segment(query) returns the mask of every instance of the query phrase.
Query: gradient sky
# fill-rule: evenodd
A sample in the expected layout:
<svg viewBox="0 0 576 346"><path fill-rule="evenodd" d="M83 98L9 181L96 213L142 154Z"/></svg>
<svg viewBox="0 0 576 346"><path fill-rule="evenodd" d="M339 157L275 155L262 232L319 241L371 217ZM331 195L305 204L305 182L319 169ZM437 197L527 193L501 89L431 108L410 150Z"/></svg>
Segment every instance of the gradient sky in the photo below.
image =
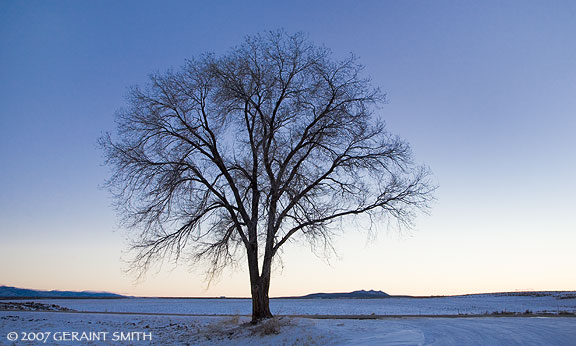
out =
<svg viewBox="0 0 576 346"><path fill-rule="evenodd" d="M226 272L207 289L202 268L164 264L139 281L124 273L128 233L118 227L108 192L99 188L109 174L96 143L102 133L114 130L113 111L123 106L127 87L145 82L149 73L180 67L186 59L205 52L224 53L247 35L280 28L308 33L311 40L331 48L336 56L357 53L374 83L388 93L389 103L380 110L390 131L410 141L417 161L429 165L439 186L431 214L418 217L415 232L385 231L374 238L349 226L335 244L339 255L326 261L313 255L306 244L289 244L285 249L282 268L273 273L271 296L370 289L378 289L393 294L429 295L522 290L576 290L576 1L286 1L273 4L269 1L0 1L0 284L37 289L104 290L133 295L191 296L249 296L248 272L243 266Z"/></svg>

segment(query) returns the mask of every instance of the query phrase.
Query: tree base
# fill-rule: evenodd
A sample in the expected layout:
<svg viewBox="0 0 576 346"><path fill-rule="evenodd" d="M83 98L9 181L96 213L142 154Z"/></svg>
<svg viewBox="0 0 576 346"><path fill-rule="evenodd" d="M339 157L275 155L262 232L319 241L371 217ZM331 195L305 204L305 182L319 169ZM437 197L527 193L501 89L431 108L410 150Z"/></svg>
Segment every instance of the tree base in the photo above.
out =
<svg viewBox="0 0 576 346"><path fill-rule="evenodd" d="M274 317L271 313L269 313L265 314L256 316L253 315L250 324L255 325L265 320L270 319Z"/></svg>

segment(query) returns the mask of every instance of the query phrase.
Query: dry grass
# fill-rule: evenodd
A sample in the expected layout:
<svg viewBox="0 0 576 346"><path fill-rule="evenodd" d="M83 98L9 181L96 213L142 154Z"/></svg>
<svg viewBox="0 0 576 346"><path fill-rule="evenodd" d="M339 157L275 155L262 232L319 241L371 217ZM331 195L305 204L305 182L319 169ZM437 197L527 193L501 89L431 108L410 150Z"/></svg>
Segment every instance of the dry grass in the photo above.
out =
<svg viewBox="0 0 576 346"><path fill-rule="evenodd" d="M250 329L252 335L258 335L262 336L271 335L278 335L284 327L294 325L293 321L286 317L275 317L268 319L264 320L259 323L248 328Z"/></svg>
<svg viewBox="0 0 576 346"><path fill-rule="evenodd" d="M266 319L257 324L251 324L248 319L238 316L234 316L229 318L221 319L213 323L211 323L198 330L200 337L205 340L220 340L233 339L256 336L262 337L280 334L285 327L294 325L293 321L290 318L284 317Z"/></svg>

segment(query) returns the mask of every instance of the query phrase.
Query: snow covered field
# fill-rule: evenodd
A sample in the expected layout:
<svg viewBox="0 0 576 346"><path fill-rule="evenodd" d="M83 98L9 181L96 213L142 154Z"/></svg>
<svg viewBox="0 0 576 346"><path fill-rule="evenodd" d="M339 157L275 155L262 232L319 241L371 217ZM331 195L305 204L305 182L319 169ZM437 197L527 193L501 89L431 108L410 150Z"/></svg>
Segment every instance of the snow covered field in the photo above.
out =
<svg viewBox="0 0 576 346"><path fill-rule="evenodd" d="M41 304L55 304L81 312L0 311L0 345L259 345L576 345L576 317L546 317L524 316L507 317L497 316L475 317L388 317L366 320L344 318L316 319L314 315L401 315L437 315L480 314L505 311L522 313L529 310L535 313L550 312L576 312L576 296L573 292L548 294L541 296L476 295L438 298L338 299L323 300L275 299L271 301L271 308L277 315L309 315L313 318L295 317L282 317L262 326L255 327L244 325L250 318L243 316L180 316L174 314L205 314L248 315L250 311L250 299L169 299L143 298L103 300L99 299L80 299L38 300ZM146 315L153 312L160 315Z"/></svg>
<svg viewBox="0 0 576 346"><path fill-rule="evenodd" d="M562 311L576 313L576 292L562 292L539 296L487 294L431 298L402 298L366 299L272 299L270 303L272 313L282 315L443 315L476 314L489 314L502 311L522 313L528 310L534 313L550 312L555 313ZM232 314L249 315L251 311L251 301L247 299L172 299L150 298L133 298L129 299L61 299L39 300L36 302L54 304L79 311L112 312L129 312L227 315Z"/></svg>

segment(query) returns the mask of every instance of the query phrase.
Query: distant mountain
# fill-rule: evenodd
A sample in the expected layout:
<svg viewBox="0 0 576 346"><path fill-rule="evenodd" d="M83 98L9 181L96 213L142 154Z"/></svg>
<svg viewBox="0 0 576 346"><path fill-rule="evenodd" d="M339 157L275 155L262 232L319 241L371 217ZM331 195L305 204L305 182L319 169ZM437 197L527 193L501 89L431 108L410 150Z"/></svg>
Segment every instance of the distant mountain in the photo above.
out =
<svg viewBox="0 0 576 346"><path fill-rule="evenodd" d="M126 296L105 292L98 292L84 291L80 292L72 291L61 291L55 290L49 291L25 289L7 286L0 286L0 298L122 298Z"/></svg>
<svg viewBox="0 0 576 346"><path fill-rule="evenodd" d="M314 293L299 297L292 297L290 298L311 299L340 299L344 298L353 299L367 299L388 298L391 296L382 291L368 290L370 291L362 290L355 291L346 293Z"/></svg>

